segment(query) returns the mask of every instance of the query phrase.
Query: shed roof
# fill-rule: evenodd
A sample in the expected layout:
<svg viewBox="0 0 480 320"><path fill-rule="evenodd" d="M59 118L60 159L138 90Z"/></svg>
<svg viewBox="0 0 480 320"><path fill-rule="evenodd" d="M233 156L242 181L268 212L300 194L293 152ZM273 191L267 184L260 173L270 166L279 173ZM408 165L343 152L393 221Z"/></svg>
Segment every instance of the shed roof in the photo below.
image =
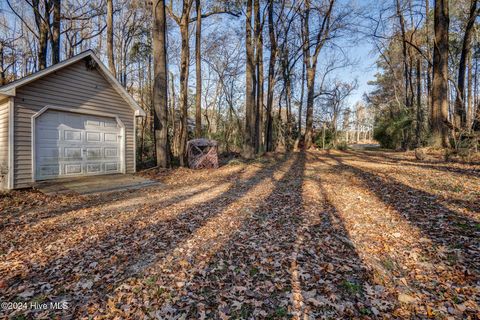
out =
<svg viewBox="0 0 480 320"><path fill-rule="evenodd" d="M59 70L75 63L89 57L94 60L98 67L98 70L112 86L124 99L135 112L135 116L146 116L146 114L143 110L130 95L95 54L92 50L88 50L42 70L22 78L0 87L0 97L11 97L16 95L16 89Z"/></svg>
<svg viewBox="0 0 480 320"><path fill-rule="evenodd" d="M197 139L193 139L188 141L188 144L201 147L208 146L217 146L217 141L203 138L199 138Z"/></svg>

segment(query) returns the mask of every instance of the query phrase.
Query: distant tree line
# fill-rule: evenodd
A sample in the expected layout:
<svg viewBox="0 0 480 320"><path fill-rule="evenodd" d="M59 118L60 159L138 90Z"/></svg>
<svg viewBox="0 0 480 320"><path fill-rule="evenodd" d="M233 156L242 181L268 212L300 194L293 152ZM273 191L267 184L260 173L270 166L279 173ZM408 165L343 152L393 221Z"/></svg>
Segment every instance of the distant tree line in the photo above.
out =
<svg viewBox="0 0 480 320"><path fill-rule="evenodd" d="M440 0L431 2L427 0L415 1L396 0L383 5L378 16L371 17L370 35L380 55L378 62L379 72L372 83L376 90L368 96L369 103L375 110L375 137L388 147L407 149L417 147L428 146L478 149L478 139L480 128L480 120L478 70L480 55L478 24L479 9L477 0L460 0L456 1Z"/></svg>

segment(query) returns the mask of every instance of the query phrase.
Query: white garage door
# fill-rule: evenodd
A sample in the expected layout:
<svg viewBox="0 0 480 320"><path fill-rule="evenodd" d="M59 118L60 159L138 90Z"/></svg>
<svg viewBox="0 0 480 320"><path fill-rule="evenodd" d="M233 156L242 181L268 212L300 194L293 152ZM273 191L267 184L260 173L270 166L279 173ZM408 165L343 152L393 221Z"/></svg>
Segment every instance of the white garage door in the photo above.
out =
<svg viewBox="0 0 480 320"><path fill-rule="evenodd" d="M36 180L52 179L62 177L93 175L116 173L121 172L122 156L122 129L117 123L116 119L103 117L52 110L48 110L35 119L35 149Z"/></svg>

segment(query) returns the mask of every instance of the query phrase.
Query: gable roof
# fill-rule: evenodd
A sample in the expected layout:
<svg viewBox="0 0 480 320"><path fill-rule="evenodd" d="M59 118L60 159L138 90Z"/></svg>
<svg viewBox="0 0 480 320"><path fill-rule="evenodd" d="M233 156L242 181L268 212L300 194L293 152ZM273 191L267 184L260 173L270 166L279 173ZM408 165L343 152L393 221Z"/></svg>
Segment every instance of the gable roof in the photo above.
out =
<svg viewBox="0 0 480 320"><path fill-rule="evenodd" d="M89 57L94 60L98 67L97 69L102 75L112 86L117 92L129 105L135 112L135 116L147 116L143 109L139 106L126 90L118 81L101 61L92 50L87 50L73 57L46 68L42 70L22 78L0 87L0 97L12 97L16 95L16 89L52 73L75 63Z"/></svg>

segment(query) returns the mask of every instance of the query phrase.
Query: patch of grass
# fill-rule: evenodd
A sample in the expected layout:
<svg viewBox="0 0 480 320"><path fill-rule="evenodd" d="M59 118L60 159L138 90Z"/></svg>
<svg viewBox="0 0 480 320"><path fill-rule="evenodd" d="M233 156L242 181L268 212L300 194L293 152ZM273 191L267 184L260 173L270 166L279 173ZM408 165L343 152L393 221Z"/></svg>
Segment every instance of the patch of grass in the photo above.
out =
<svg viewBox="0 0 480 320"><path fill-rule="evenodd" d="M255 158L254 161L255 162L263 164L267 164L274 163L275 161L274 159L265 157L257 157L259 158Z"/></svg>
<svg viewBox="0 0 480 320"><path fill-rule="evenodd" d="M457 243L452 246L454 249L460 249L464 248L464 245L460 243Z"/></svg>
<svg viewBox="0 0 480 320"><path fill-rule="evenodd" d="M382 262L383 267L387 270L391 272L395 270L395 262L389 257L382 259L381 264Z"/></svg>
<svg viewBox="0 0 480 320"><path fill-rule="evenodd" d="M247 305L248 304L243 304L239 310L232 313L231 316L232 319L250 319L252 315L253 310L252 310L251 306Z"/></svg>
<svg viewBox="0 0 480 320"><path fill-rule="evenodd" d="M430 180L429 179L428 184L432 189L443 191L448 191L456 193L464 192L465 190L463 186L461 185L454 185L450 184L445 181L441 182L432 180Z"/></svg>
<svg viewBox="0 0 480 320"><path fill-rule="evenodd" d="M253 277L259 273L259 269L255 267L252 267L249 272L249 274L252 278Z"/></svg>
<svg viewBox="0 0 480 320"><path fill-rule="evenodd" d="M343 280L341 284L341 285L348 293L353 295L358 293L361 292L361 285L358 284L347 280Z"/></svg>
<svg viewBox="0 0 480 320"><path fill-rule="evenodd" d="M160 286L156 288L155 289L154 295L158 298L160 298L166 294L167 294L168 298L170 296L169 292L168 294L165 288Z"/></svg>
<svg viewBox="0 0 480 320"><path fill-rule="evenodd" d="M463 230L467 230L469 229L469 225L467 223L463 223L459 222L458 224L457 222L457 227Z"/></svg>
<svg viewBox="0 0 480 320"><path fill-rule="evenodd" d="M447 261L452 265L456 264L458 260L458 256L455 254L448 254L447 257Z"/></svg>
<svg viewBox="0 0 480 320"><path fill-rule="evenodd" d="M288 313L287 309L284 307L280 307L275 310L275 316L280 317L286 317Z"/></svg>
<svg viewBox="0 0 480 320"><path fill-rule="evenodd" d="M244 163L244 162L238 159L233 159L229 161L228 161L227 165L230 166L236 166L243 165Z"/></svg>
<svg viewBox="0 0 480 320"><path fill-rule="evenodd" d="M41 304L45 302L47 297L47 296L43 294L39 294L41 295L38 295L32 298L32 300L28 303L36 303Z"/></svg>
<svg viewBox="0 0 480 320"><path fill-rule="evenodd" d="M452 192L453 191L457 193L465 191L464 190L463 186L459 185L455 186L452 188Z"/></svg>
<svg viewBox="0 0 480 320"><path fill-rule="evenodd" d="M145 280L145 284L148 286L154 286L156 283L158 279L158 278L154 276L150 276L152 277L149 277Z"/></svg>
<svg viewBox="0 0 480 320"><path fill-rule="evenodd" d="M459 304L463 302L457 295L454 295L452 299L455 304Z"/></svg>
<svg viewBox="0 0 480 320"><path fill-rule="evenodd" d="M360 313L360 314L365 315L371 315L372 313L373 312L369 309L365 307L362 307L359 309Z"/></svg>
<svg viewBox="0 0 480 320"><path fill-rule="evenodd" d="M286 307L277 307L274 312L269 314L265 319L271 320L278 319L288 319L292 317L288 317L288 311Z"/></svg>
<svg viewBox="0 0 480 320"><path fill-rule="evenodd" d="M135 286L136 287L133 287L132 291L134 292L132 293L138 294L141 290L141 288L137 286Z"/></svg>

